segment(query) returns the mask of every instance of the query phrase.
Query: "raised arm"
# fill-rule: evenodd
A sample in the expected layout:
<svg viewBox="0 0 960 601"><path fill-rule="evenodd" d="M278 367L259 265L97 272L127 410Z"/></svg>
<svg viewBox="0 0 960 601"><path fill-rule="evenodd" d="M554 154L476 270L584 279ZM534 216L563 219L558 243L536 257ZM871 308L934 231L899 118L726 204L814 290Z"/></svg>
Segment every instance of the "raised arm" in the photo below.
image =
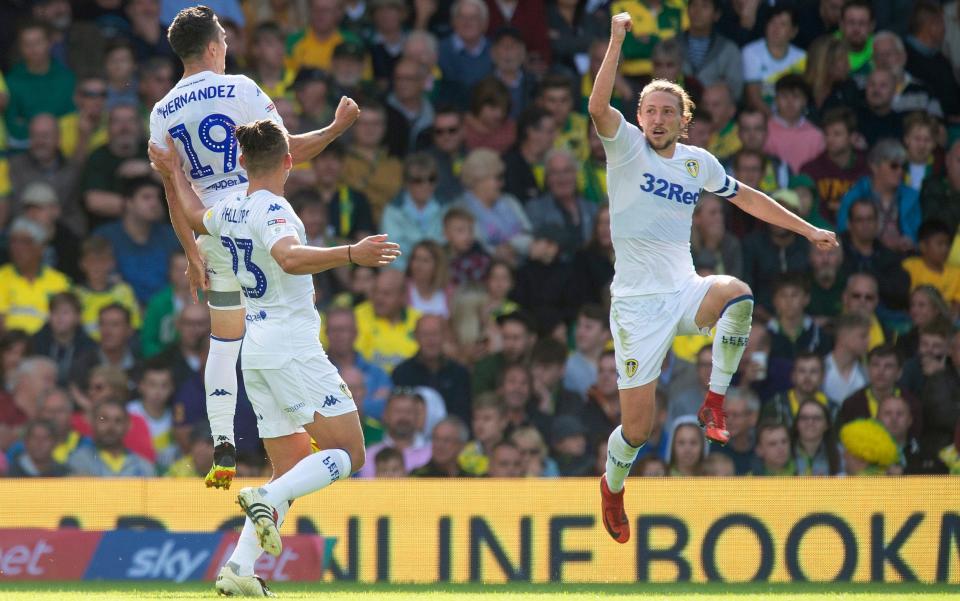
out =
<svg viewBox="0 0 960 601"><path fill-rule="evenodd" d="M310 160L321 152L334 140L345 132L356 120L359 115L360 110L355 101L345 95L340 101L335 113L334 120L329 126L315 131L289 136L289 148L295 164Z"/></svg>
<svg viewBox="0 0 960 601"><path fill-rule="evenodd" d="M397 243L388 242L385 233L365 238L356 244L325 248L303 245L293 236L284 237L276 242L270 250L271 254L285 272L295 275L300 275L317 273L352 263L372 267L382 267L390 264L401 254Z"/></svg>
<svg viewBox="0 0 960 601"><path fill-rule="evenodd" d="M823 249L833 248L838 246L836 234L830 231L814 227L798 216L786 209L769 196L738 181L739 187L739 193L729 200L744 211L765 222L787 229L805 237L812 243Z"/></svg>
<svg viewBox="0 0 960 601"><path fill-rule="evenodd" d="M619 126L620 117L617 110L612 107L610 103L616 79L621 48L626 34L632 27L632 21L630 15L625 12L612 16L610 37L606 53L595 80L588 104L589 113L596 126L597 131L600 136L607 138L613 137L616 133Z"/></svg>

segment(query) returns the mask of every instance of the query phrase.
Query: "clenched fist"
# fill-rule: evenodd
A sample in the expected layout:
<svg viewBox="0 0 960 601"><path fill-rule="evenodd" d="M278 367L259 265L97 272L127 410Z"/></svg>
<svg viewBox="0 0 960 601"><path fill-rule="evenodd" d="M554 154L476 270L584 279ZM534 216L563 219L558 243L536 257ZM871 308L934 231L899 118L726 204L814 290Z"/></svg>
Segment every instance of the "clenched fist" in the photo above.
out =
<svg viewBox="0 0 960 601"><path fill-rule="evenodd" d="M360 108L354 100L344 95L341 99L335 112L334 120L337 125L346 128L352 125L357 119L360 113Z"/></svg>
<svg viewBox="0 0 960 601"><path fill-rule="evenodd" d="M611 25L611 38L621 41L625 38L626 32L632 30L632 19L629 13L625 12L613 15Z"/></svg>

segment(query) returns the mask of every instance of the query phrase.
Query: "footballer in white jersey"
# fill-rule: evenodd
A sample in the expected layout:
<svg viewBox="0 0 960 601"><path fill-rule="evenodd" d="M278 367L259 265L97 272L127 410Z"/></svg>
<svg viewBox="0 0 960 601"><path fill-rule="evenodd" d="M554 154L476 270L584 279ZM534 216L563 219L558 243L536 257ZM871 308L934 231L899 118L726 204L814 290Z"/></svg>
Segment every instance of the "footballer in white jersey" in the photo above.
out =
<svg viewBox="0 0 960 601"><path fill-rule="evenodd" d="M715 324L709 389L697 417L709 440L724 445L729 439L722 403L746 346L752 323L753 295L745 282L723 275L701 277L694 272L689 243L693 212L703 192L717 194L758 219L798 233L823 249L838 246L835 234L813 227L769 197L727 176L715 157L705 150L677 143L692 119L693 103L684 89L676 83L654 79L640 94L637 116L639 127L631 125L610 104L622 44L633 23L629 12L613 15L608 47L587 105L606 153L612 241L616 258L611 294L610 324L615 347L622 422L609 436L606 470L600 481L602 522L613 539L622 544L630 539L630 524L624 508L624 480L651 431L655 415L655 390L663 361L676 334L709 333Z"/></svg>
<svg viewBox="0 0 960 601"><path fill-rule="evenodd" d="M253 574L253 567L262 550L277 556L283 551L278 528L293 500L331 485L361 468L365 460L363 433L351 393L325 354L318 339L320 319L314 306L314 292L311 274L353 263L374 267L389 265L400 253L398 245L386 241L386 235L371 236L349 246L323 248L308 246L303 225L281 193L293 164L286 131L272 120L262 120L236 127L237 141L245 151L241 159L248 168L249 179L248 194L233 194L206 209L187 180L177 151L151 143L149 152L152 163L170 185L170 201L192 230L219 240L232 257L233 267L248 303L246 336L243 348L243 377L274 472L271 481L258 488L243 488L236 499L248 517L233 552L218 576L215 586L220 594L267 596L263 582ZM310 438L325 446L312 453Z"/></svg>
<svg viewBox="0 0 960 601"><path fill-rule="evenodd" d="M180 154L183 173L196 195L208 206L233 193L245 194L248 183L234 129L238 125L257 120L268 120L280 126L282 122L273 103L251 79L241 75L225 75L226 32L209 6L197 5L180 10L168 29L168 39L173 50L183 62L184 76L168 94L152 108L150 120L151 145L161 148L169 142ZM237 275L236 256L222 239L203 235L193 242L193 233L171 203L171 220L188 259L187 274L191 289L206 289L206 302L212 310L210 347L204 373L208 417L215 442L214 463L205 479L207 487L229 488L236 469L233 429L236 399L238 393L236 367L244 332L244 297ZM360 108L350 98L342 97L336 110L334 122L325 129L294 135L286 134L292 156L299 162L312 159L356 120ZM171 178L165 175L164 186L170 196Z"/></svg>
<svg viewBox="0 0 960 601"><path fill-rule="evenodd" d="M150 121L150 141L163 147L167 134L172 137L183 160L183 170L197 195L206 206L212 206L220 199L234 193L245 194L248 181L245 171L239 163L239 149L234 133L236 125L267 118L282 126L282 120L270 98L247 76L219 74L212 71L203 71L184 78L152 109ZM204 259L212 297L211 307L225 310L241 308L240 286L232 269L231 256L219 240L201 235L198 244ZM227 298L219 293L233 293L234 302L220 303L219 298Z"/></svg>

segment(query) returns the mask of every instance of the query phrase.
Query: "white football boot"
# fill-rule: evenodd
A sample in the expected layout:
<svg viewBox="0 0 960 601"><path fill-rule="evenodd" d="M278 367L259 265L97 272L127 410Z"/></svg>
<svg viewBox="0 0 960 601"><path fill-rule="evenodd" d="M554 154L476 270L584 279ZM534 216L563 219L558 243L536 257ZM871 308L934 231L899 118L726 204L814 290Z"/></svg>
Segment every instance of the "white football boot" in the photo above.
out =
<svg viewBox="0 0 960 601"><path fill-rule="evenodd" d="M237 575L233 567L228 563L221 570L216 580L215 587L218 595L225 596L260 597L275 597L276 595L269 590L262 578L255 575L247 576L241 576Z"/></svg>
<svg viewBox="0 0 960 601"><path fill-rule="evenodd" d="M254 524L260 546L264 551L274 556L280 556L282 549L282 543L277 524L277 518L278 514L275 507L260 493L260 488L248 487L239 491L237 501L246 514Z"/></svg>

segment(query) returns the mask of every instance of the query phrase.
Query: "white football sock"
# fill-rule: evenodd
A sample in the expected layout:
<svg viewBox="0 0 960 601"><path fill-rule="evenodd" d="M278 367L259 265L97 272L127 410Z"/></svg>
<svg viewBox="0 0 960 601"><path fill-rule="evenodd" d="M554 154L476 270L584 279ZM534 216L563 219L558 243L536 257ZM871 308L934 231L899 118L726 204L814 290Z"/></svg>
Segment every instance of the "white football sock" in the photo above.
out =
<svg viewBox="0 0 960 601"><path fill-rule="evenodd" d="M235 446L234 437L234 420L237 398L237 362L241 348L242 339L222 339L211 335L208 356L204 374L207 413L215 446L225 442Z"/></svg>
<svg viewBox="0 0 960 601"><path fill-rule="evenodd" d="M724 395L729 387L733 375L737 370L748 340L751 329L754 300L752 296L744 295L731 300L725 307L717 323L715 336L712 345L712 368L709 385L709 390L715 394Z"/></svg>
<svg viewBox="0 0 960 601"><path fill-rule="evenodd" d="M238 576L253 576L255 563L263 552L258 542L255 528L251 520L247 517L236 545L227 563L231 565ZM290 507L290 503L282 503L276 506L278 517L277 524L278 528L281 526Z"/></svg>
<svg viewBox="0 0 960 601"><path fill-rule="evenodd" d="M269 502L276 506L284 502L293 500L321 489L342 478L350 477L351 471L351 460L349 454L341 449L329 449L316 452L302 459L289 471L278 478L266 484L261 488L261 492Z"/></svg>
<svg viewBox="0 0 960 601"><path fill-rule="evenodd" d="M629 444L624 437L622 431L622 426L617 426L608 438L608 446L606 466L606 481L611 492L616 493L623 489L624 482L642 445L635 447Z"/></svg>

